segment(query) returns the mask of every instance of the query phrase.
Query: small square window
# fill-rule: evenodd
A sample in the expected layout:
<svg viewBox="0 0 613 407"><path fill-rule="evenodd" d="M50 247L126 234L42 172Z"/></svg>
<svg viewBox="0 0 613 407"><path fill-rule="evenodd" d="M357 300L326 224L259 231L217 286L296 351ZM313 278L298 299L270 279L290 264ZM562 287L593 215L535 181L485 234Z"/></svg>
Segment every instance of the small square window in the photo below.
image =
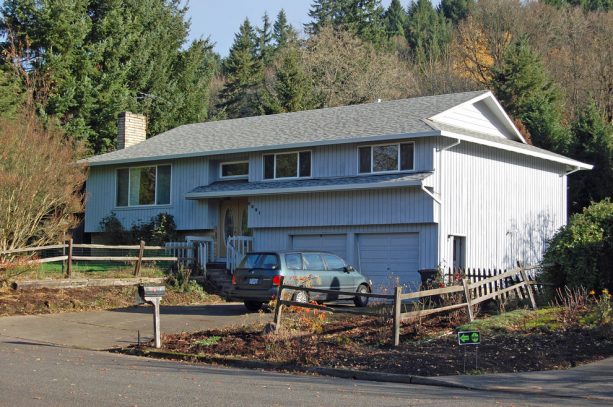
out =
<svg viewBox="0 0 613 407"><path fill-rule="evenodd" d="M239 177L247 177L249 170L249 162L237 162L233 163L221 163L221 178Z"/></svg>

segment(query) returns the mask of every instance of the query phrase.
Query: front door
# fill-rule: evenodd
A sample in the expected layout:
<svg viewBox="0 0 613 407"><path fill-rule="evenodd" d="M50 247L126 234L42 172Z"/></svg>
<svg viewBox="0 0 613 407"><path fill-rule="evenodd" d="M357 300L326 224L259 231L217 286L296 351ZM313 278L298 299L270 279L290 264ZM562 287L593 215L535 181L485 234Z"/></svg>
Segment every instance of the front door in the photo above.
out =
<svg viewBox="0 0 613 407"><path fill-rule="evenodd" d="M249 236L250 232L247 226L248 224L248 204L247 199L240 198L238 199L232 199L222 200L220 204L220 208L218 232L218 237L219 257L224 258L226 257L227 250L226 243L229 236Z"/></svg>

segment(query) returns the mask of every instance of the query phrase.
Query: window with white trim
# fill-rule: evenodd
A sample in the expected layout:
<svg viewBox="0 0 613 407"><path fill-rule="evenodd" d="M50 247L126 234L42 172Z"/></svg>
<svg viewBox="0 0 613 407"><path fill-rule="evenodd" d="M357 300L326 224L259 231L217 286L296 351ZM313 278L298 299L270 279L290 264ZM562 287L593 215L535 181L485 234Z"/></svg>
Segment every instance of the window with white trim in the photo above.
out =
<svg viewBox="0 0 613 407"><path fill-rule="evenodd" d="M379 145L366 146L358 148L358 171L360 174L367 173L378 173L414 170L414 142L408 142L406 143L399 143Z"/></svg>
<svg viewBox="0 0 613 407"><path fill-rule="evenodd" d="M249 170L249 161L241 161L239 162L225 162L220 164L220 178L248 178Z"/></svg>
<svg viewBox="0 0 613 407"><path fill-rule="evenodd" d="M141 206L156 205L170 205L171 176L171 165L160 165L158 166L150 166L118 169L116 173L116 203L117 207Z"/></svg>
<svg viewBox="0 0 613 407"><path fill-rule="evenodd" d="M264 179L294 178L309 177L311 176L311 151L302 151L298 152L270 154L263 155Z"/></svg>

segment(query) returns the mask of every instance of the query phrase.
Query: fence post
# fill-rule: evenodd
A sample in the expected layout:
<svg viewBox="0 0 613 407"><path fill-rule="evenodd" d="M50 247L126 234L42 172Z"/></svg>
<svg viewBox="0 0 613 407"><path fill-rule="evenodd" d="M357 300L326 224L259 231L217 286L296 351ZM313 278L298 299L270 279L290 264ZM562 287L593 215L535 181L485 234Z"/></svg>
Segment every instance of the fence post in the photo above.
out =
<svg viewBox="0 0 613 407"><path fill-rule="evenodd" d="M72 277L72 267L73 247L73 238L68 239L68 247L67 268L67 278L71 279Z"/></svg>
<svg viewBox="0 0 613 407"><path fill-rule="evenodd" d="M281 278L280 283L277 289L276 298L276 304L274 318L274 325L275 333L279 331L281 322L282 306L283 306L280 301L281 301L282 292L283 288L284 278L282 275Z"/></svg>
<svg viewBox="0 0 613 407"><path fill-rule="evenodd" d="M532 308L536 311L537 307L533 291L532 292L532 287L528 278L528 276L526 270L522 267L520 267L520 272L528 294Z"/></svg>
<svg viewBox="0 0 613 407"><path fill-rule="evenodd" d="M139 276L142 260L144 253L145 242L141 240L140 243L138 258L136 262L134 272L134 276Z"/></svg>
<svg viewBox="0 0 613 407"><path fill-rule="evenodd" d="M473 310L472 308L470 292L467 279L462 279L462 283L464 290L467 306L469 318L471 322L474 320Z"/></svg>
<svg viewBox="0 0 613 407"><path fill-rule="evenodd" d="M394 296L394 303L393 326L393 346L398 346L400 343L400 335L401 313L401 299L402 287L396 285Z"/></svg>

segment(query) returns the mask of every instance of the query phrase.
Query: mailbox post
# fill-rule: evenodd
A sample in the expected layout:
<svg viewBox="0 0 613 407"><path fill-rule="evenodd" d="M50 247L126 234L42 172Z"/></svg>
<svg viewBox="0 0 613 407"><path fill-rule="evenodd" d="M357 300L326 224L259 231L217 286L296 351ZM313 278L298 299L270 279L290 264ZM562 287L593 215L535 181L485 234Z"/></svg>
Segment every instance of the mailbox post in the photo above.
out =
<svg viewBox="0 0 613 407"><path fill-rule="evenodd" d="M149 286L139 285L138 290L139 295L144 302L154 305L154 324L155 346L157 348L161 348L160 321L160 304L161 300L165 293L165 286Z"/></svg>

